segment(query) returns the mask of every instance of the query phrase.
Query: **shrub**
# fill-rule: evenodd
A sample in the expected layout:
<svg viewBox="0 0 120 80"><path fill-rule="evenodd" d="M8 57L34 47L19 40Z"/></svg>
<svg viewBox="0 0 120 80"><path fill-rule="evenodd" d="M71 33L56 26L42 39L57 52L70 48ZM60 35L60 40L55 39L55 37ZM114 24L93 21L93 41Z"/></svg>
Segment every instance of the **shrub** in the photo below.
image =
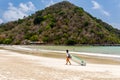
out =
<svg viewBox="0 0 120 80"><path fill-rule="evenodd" d="M83 12L84 12L83 8L76 7L75 9L74 7L74 12L77 13L75 12L79 12L79 16L83 16Z"/></svg>
<svg viewBox="0 0 120 80"><path fill-rule="evenodd" d="M51 29L51 26L49 24L44 28L47 30Z"/></svg>
<svg viewBox="0 0 120 80"><path fill-rule="evenodd" d="M66 12L61 11L57 14L62 15L66 14L64 13Z"/></svg>
<svg viewBox="0 0 120 80"><path fill-rule="evenodd" d="M38 41L39 38L38 35L34 35L29 39L32 41Z"/></svg>
<svg viewBox="0 0 120 80"><path fill-rule="evenodd" d="M0 35L0 44L2 44L5 38L5 36L4 35Z"/></svg>
<svg viewBox="0 0 120 80"><path fill-rule="evenodd" d="M21 40L15 40L14 44L17 45L21 43Z"/></svg>
<svg viewBox="0 0 120 80"><path fill-rule="evenodd" d="M4 40L5 39L0 38L0 44L2 44Z"/></svg>
<svg viewBox="0 0 120 80"><path fill-rule="evenodd" d="M89 25L89 22L87 21L85 21L84 24L85 27Z"/></svg>
<svg viewBox="0 0 120 80"><path fill-rule="evenodd" d="M42 42L48 42L49 41L49 37L48 36L44 36L42 40L44 41Z"/></svg>
<svg viewBox="0 0 120 80"><path fill-rule="evenodd" d="M75 45L77 42L76 41L72 39L68 39L66 42L66 45Z"/></svg>
<svg viewBox="0 0 120 80"><path fill-rule="evenodd" d="M4 40L3 43L6 44L10 44L12 41L12 39L8 38Z"/></svg>
<svg viewBox="0 0 120 80"><path fill-rule="evenodd" d="M40 16L37 16L34 20L34 24L37 25L35 24L40 24L43 20L44 22L44 18Z"/></svg>
<svg viewBox="0 0 120 80"><path fill-rule="evenodd" d="M55 24L55 22L50 22L50 24L49 24L51 28L53 28Z"/></svg>
<svg viewBox="0 0 120 80"><path fill-rule="evenodd" d="M18 19L18 24L20 24L24 22L24 19Z"/></svg>
<svg viewBox="0 0 120 80"><path fill-rule="evenodd" d="M49 19L54 17L50 14L49 14L47 16L46 14L43 18L45 19Z"/></svg>
<svg viewBox="0 0 120 80"><path fill-rule="evenodd" d="M99 24L96 24L97 27L101 28L103 27Z"/></svg>
<svg viewBox="0 0 120 80"><path fill-rule="evenodd" d="M29 32L25 34L24 38L27 39L31 39L29 38L35 34L31 32L30 32Z"/></svg>
<svg viewBox="0 0 120 80"><path fill-rule="evenodd" d="M39 29L38 33L39 32L40 35L43 31L42 29Z"/></svg>

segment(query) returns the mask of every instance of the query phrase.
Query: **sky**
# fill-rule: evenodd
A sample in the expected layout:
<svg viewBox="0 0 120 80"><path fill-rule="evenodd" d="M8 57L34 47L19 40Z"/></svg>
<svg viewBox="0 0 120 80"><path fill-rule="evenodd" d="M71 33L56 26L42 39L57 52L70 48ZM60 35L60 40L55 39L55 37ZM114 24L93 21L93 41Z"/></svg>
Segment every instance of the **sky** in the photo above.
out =
<svg viewBox="0 0 120 80"><path fill-rule="evenodd" d="M120 0L0 0L0 25L1 23L5 23L7 22L16 20L21 19L25 16L27 17L28 16L34 13L39 10L41 10L47 7L49 7L49 6L62 1L68 1L77 6L82 7L85 11L89 13L93 16L104 21L105 22L106 22L111 25L115 28L120 29Z"/></svg>

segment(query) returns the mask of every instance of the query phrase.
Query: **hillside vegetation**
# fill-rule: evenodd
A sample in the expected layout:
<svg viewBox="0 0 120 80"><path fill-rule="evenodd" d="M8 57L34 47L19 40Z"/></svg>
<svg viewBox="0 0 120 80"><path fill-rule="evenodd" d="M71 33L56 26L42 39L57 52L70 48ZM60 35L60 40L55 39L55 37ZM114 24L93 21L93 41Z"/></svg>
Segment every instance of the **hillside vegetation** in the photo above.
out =
<svg viewBox="0 0 120 80"><path fill-rule="evenodd" d="M84 9L80 7L75 6L75 5L68 2L68 1L65 1L58 3L46 8L43 10L37 11L36 13L24 18L25 19L19 19L16 21L14 21L3 24L0 25L0 44L29 44L29 42L40 42L48 44L65 45L84 44L120 44L120 30L116 29L115 29L110 25L106 23L101 20L94 17L88 13L84 11Z"/></svg>

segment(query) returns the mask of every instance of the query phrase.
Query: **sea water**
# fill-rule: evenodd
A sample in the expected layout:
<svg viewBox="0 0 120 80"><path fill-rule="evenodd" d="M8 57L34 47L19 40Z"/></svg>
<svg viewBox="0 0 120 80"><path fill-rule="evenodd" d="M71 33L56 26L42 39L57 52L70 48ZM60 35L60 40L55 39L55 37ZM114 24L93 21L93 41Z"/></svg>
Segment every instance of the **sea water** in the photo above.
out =
<svg viewBox="0 0 120 80"><path fill-rule="evenodd" d="M83 47L79 47L73 50L75 51L82 52L95 53L107 54L120 55L120 46L91 46L85 47L86 46Z"/></svg>
<svg viewBox="0 0 120 80"><path fill-rule="evenodd" d="M80 52L93 53L107 54L120 55L120 46L39 46L39 48L45 49L56 50L60 50L64 51L68 49L70 51Z"/></svg>

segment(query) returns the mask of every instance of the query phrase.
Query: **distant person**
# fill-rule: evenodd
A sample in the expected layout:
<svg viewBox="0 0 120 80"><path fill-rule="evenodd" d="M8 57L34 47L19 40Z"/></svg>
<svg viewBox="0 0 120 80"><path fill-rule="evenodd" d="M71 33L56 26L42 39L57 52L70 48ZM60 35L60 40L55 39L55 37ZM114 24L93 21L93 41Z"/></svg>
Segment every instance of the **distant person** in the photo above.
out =
<svg viewBox="0 0 120 80"><path fill-rule="evenodd" d="M68 50L66 50L66 66L69 62L70 66L71 64L70 60L71 56Z"/></svg>

